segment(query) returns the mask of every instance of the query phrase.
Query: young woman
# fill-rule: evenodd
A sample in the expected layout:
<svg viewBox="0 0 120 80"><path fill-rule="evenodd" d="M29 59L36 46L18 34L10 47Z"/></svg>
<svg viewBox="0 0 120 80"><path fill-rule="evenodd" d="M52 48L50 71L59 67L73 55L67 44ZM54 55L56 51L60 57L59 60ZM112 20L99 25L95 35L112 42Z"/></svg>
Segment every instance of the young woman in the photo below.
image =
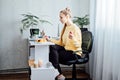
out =
<svg viewBox="0 0 120 80"><path fill-rule="evenodd" d="M81 32L79 28L80 27L78 27L72 22L71 17L71 12L69 8L65 8L64 10L61 10L59 15L61 23L65 25L64 26L61 32L60 39L58 40L46 38L47 40L52 42L56 44L57 45L51 45L50 47L49 60L56 69L58 69L59 74L56 78L59 80L64 80L65 78L62 73L59 63L64 63L66 61L70 60L75 59L75 58L72 53L74 53L72 52L78 50L82 50L81 47L82 40L81 36ZM81 52L77 52L79 53L75 53L80 57L82 53Z"/></svg>

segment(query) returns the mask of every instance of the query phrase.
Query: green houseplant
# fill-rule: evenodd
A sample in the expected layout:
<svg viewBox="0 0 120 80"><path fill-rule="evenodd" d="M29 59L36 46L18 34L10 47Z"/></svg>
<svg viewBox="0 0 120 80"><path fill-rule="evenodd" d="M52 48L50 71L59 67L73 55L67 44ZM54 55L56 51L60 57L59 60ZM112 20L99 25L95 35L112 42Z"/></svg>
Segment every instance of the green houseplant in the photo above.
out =
<svg viewBox="0 0 120 80"><path fill-rule="evenodd" d="M39 24L47 23L52 24L48 21L43 19L41 19L37 16L30 13L26 13L28 14L22 14L23 18L21 21L22 25L23 25L20 30L22 34L23 32L23 30L28 30L26 29L33 28L31 29L30 30L31 36L34 36L34 34L39 34L39 29L37 28L38 29L33 29L36 28L38 25Z"/></svg>
<svg viewBox="0 0 120 80"><path fill-rule="evenodd" d="M80 28L84 28L84 25L89 25L90 21L89 23L89 19L88 15L83 16L85 17L74 17L73 22L77 24Z"/></svg>

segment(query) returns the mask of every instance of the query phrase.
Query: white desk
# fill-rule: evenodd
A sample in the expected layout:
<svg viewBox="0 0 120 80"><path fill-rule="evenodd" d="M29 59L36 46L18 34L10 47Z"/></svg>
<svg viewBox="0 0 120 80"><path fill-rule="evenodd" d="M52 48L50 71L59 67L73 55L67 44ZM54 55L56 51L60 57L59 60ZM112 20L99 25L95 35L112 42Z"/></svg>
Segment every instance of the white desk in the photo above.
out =
<svg viewBox="0 0 120 80"><path fill-rule="evenodd" d="M42 67L36 68L31 68L31 80L39 80L37 79L42 80L54 80L57 75L58 75L58 71L52 67L47 67L47 63L49 63L49 45L54 45L54 43L48 42L41 43L32 41L29 41L29 47L32 46L34 46L34 48L30 49L30 58L32 58L36 61L34 62L38 62L38 60L42 60L43 62L43 63Z"/></svg>

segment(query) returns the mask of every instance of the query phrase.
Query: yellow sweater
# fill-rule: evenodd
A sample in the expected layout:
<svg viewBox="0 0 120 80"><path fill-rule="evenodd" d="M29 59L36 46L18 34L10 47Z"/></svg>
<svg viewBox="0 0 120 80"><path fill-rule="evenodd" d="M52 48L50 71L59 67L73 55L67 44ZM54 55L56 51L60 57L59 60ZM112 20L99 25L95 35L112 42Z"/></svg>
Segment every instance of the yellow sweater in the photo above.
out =
<svg viewBox="0 0 120 80"><path fill-rule="evenodd" d="M68 26L67 25L65 30L64 32L64 34L62 29L61 35L63 32L63 36L62 34L62 38L61 36L59 40L51 39L49 40L52 42L58 45L63 46L66 50L70 50L74 51L78 50L82 50L81 46L82 40L81 32L79 28L80 27L78 27L74 24L75 25ZM71 40L69 37L70 30L73 34L73 38ZM79 54L81 55L81 51L80 53L76 53Z"/></svg>

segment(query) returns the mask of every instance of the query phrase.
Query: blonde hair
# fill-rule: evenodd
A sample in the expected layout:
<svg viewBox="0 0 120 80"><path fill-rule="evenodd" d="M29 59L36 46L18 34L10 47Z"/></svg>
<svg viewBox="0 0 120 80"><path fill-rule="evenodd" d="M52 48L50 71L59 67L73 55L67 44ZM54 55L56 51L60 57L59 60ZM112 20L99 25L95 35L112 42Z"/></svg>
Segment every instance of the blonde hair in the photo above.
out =
<svg viewBox="0 0 120 80"><path fill-rule="evenodd" d="M71 12L71 11L68 7L60 11L61 14L62 12L65 16L69 15L70 19L72 17Z"/></svg>
<svg viewBox="0 0 120 80"><path fill-rule="evenodd" d="M59 12L62 13L66 16L68 15L71 19L71 16L72 18L71 11L68 7L64 9ZM66 28L66 24L64 24L64 25L61 36L61 40L62 42L62 37Z"/></svg>

